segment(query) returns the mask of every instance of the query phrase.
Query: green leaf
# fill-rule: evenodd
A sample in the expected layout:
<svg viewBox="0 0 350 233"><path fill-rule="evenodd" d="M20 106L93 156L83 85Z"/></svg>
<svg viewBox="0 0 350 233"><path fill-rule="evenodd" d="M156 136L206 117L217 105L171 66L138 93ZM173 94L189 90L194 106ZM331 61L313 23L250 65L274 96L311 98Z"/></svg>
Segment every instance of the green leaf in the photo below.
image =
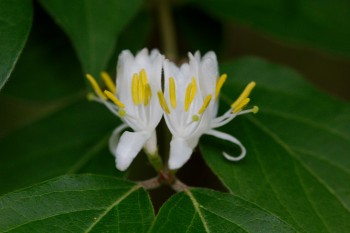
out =
<svg viewBox="0 0 350 233"><path fill-rule="evenodd" d="M105 69L109 59L113 52L115 47L117 36L121 31L137 12L142 4L142 0L132 0L127 2L120 0L106 0L102 1L88 0L84 1L76 0L41 0L40 2L44 8L48 11L57 23L65 32L69 37L74 47L83 66L84 71L96 75L104 69Z"/></svg>
<svg viewBox="0 0 350 233"><path fill-rule="evenodd" d="M257 104L261 110L258 114L251 116L240 116L222 130L238 138L247 147L247 157L238 163L229 162L222 157L221 150L234 155L240 152L237 149L208 138L201 143L201 150L208 164L230 191L259 206L273 213L300 231L311 232L346 232L350 227L350 162L349 158L350 150L350 105L330 97L316 90L307 83L296 73L286 68L256 59L243 59L236 62L226 64L222 66L222 71L228 73L229 78L225 84L222 97L226 110L228 104L232 103L244 86L250 81L255 80L257 85L251 96L252 103Z"/></svg>
<svg viewBox="0 0 350 233"><path fill-rule="evenodd" d="M13 80L7 84L3 92L4 95L31 102L47 102L61 98L68 95L71 95L84 88L84 83L81 77L81 70L80 65L68 40L58 27L57 28L47 15L38 15L33 24L32 30L22 54L12 74Z"/></svg>
<svg viewBox="0 0 350 233"><path fill-rule="evenodd" d="M45 114L29 124L13 132L0 140L1 155L0 160L0 193L6 192L60 175L73 173L94 172L119 176L123 175L115 169L115 165L114 158L108 150L108 139L113 129L118 126L119 121L103 107L95 103L90 103L86 100L79 98L74 99L70 99L62 103L57 103L58 107L47 114Z"/></svg>
<svg viewBox="0 0 350 233"><path fill-rule="evenodd" d="M32 18L32 6L30 0L0 0L0 67L0 90L4 86L10 75L23 48L30 30Z"/></svg>
<svg viewBox="0 0 350 233"><path fill-rule="evenodd" d="M247 201L231 194L226 194L204 189L191 189L177 194L167 201L165 205L160 210L149 232L151 233L158 232L182 232L231 232L296 232L293 228L289 226L274 215Z"/></svg>
<svg viewBox="0 0 350 233"><path fill-rule="evenodd" d="M241 23L257 29L257 30L268 33L288 42L294 42L306 44L350 57L350 24L348 23L350 20L350 1L334 0L315 1L311 0L302 1L274 0L248 0L244 1L236 0L191 0L191 1L217 17Z"/></svg>
<svg viewBox="0 0 350 233"><path fill-rule="evenodd" d="M0 232L31 232L35 231L46 232L134 232L146 232L150 225L154 217L152 205L146 192L139 186L123 180L107 177L92 175L75 175L56 178L28 188L5 195L0 198Z"/></svg>

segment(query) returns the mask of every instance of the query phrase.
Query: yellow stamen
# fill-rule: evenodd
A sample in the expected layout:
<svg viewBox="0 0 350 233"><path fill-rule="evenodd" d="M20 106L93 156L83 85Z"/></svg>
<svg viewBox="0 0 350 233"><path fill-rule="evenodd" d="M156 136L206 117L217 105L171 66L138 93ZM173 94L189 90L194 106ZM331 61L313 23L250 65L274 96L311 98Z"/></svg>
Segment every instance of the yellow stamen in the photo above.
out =
<svg viewBox="0 0 350 233"><path fill-rule="evenodd" d="M123 109L119 109L118 113L120 117L124 117L126 115L126 111Z"/></svg>
<svg viewBox="0 0 350 233"><path fill-rule="evenodd" d="M117 98L114 94L107 90L104 91L104 92L107 97L116 105L120 108L125 108L125 105L119 100Z"/></svg>
<svg viewBox="0 0 350 233"><path fill-rule="evenodd" d="M139 104L139 79L138 74L135 73L133 76L132 81L131 92L132 90L132 98L135 105Z"/></svg>
<svg viewBox="0 0 350 233"><path fill-rule="evenodd" d="M247 98L243 100L233 109L233 113L237 113L238 112L250 102L250 100L251 99Z"/></svg>
<svg viewBox="0 0 350 233"><path fill-rule="evenodd" d="M146 106L148 105L152 95L152 93L150 85L147 83L145 85L145 90L144 88L145 94L144 105Z"/></svg>
<svg viewBox="0 0 350 233"><path fill-rule="evenodd" d="M86 77L89 81L95 92L98 96L104 100L107 100L107 98L103 93L101 89L95 79L90 74L86 74Z"/></svg>
<svg viewBox="0 0 350 233"><path fill-rule="evenodd" d="M94 99L95 95L91 92L89 93L88 93L86 97L88 101L92 101Z"/></svg>
<svg viewBox="0 0 350 233"><path fill-rule="evenodd" d="M158 91L158 96L159 102L163 110L168 114L170 114L170 111L165 99L163 93L160 91Z"/></svg>
<svg viewBox="0 0 350 233"><path fill-rule="evenodd" d="M177 105L176 98L176 88L174 78L171 77L169 80L169 93L170 101L172 108L176 108L176 103Z"/></svg>
<svg viewBox="0 0 350 233"><path fill-rule="evenodd" d="M139 76L138 82L139 80L138 93L139 102L140 104L143 103L145 100L145 84L144 84L141 76Z"/></svg>
<svg viewBox="0 0 350 233"><path fill-rule="evenodd" d="M192 117L192 121L196 121L195 122L199 121L199 119L200 119L198 115L193 115Z"/></svg>
<svg viewBox="0 0 350 233"><path fill-rule="evenodd" d="M222 74L217 82L216 87L216 91L215 98L217 99L221 90L221 89L227 78L227 74Z"/></svg>
<svg viewBox="0 0 350 233"><path fill-rule="evenodd" d="M196 80L193 76L192 81L192 87L190 99L190 104L191 104L196 94L197 86Z"/></svg>
<svg viewBox="0 0 350 233"><path fill-rule="evenodd" d="M239 97L238 98L231 106L232 109L236 109L238 105L240 105L242 101L246 99L250 94L253 88L255 87L256 83L254 82L250 82L246 87Z"/></svg>
<svg viewBox="0 0 350 233"><path fill-rule="evenodd" d="M139 74L143 84L149 83L148 82L148 80L147 75L145 69L143 69L139 72L141 73Z"/></svg>
<svg viewBox="0 0 350 233"><path fill-rule="evenodd" d="M207 108L212 98L212 95L207 95L207 96L204 101L202 106L198 112L198 114L202 114Z"/></svg>
<svg viewBox="0 0 350 233"><path fill-rule="evenodd" d="M259 110L259 107L258 106L254 106L252 110L252 111L255 115Z"/></svg>
<svg viewBox="0 0 350 233"><path fill-rule="evenodd" d="M191 102L190 101L190 100L192 89L193 84L191 82L187 87L186 91L185 100L185 111L187 112L189 108Z"/></svg>
<svg viewBox="0 0 350 233"><path fill-rule="evenodd" d="M101 72L101 76L106 86L109 90L110 92L115 93L116 93L116 87L110 76L107 72Z"/></svg>

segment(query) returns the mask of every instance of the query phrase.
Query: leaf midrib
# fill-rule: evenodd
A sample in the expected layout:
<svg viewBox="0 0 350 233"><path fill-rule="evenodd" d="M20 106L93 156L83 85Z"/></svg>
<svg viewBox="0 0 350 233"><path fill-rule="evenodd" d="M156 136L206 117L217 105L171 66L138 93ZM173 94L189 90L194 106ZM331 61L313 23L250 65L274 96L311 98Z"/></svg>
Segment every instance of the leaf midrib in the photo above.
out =
<svg viewBox="0 0 350 233"><path fill-rule="evenodd" d="M133 186L119 198L114 202L103 212L100 215L90 226L85 232L89 232L109 211L121 202L126 198L133 192L142 187L138 185L134 185L136 186ZM6 230L6 231L3 232L9 232L13 230L33 222L39 221L57 216L73 213L81 211L96 210L106 209L104 208L100 208L102 209L96 208L97 209L92 208L90 209L84 209L76 210L68 212L62 212L58 214L46 216L46 217L29 221L23 223ZM83 190L74 190L54 191L52 192L39 195L35 195L35 197L43 196L48 195L54 193L78 192L92 191L107 190L117 190L124 189L126 188L122 188L118 187L120 188L110 188ZM32 195L30 198L33 197ZM27 198L29 197L24 197Z"/></svg>

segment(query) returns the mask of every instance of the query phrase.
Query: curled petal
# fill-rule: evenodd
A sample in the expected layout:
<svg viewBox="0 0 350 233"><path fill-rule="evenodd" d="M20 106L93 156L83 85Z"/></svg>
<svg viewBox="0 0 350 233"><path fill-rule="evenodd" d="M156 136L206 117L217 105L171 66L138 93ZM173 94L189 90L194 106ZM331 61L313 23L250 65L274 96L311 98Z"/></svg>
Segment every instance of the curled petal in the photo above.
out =
<svg viewBox="0 0 350 233"><path fill-rule="evenodd" d="M116 128L112 133L109 139L109 149L112 154L115 155L116 150L120 137L121 132L129 126L126 124L122 124Z"/></svg>
<svg viewBox="0 0 350 233"><path fill-rule="evenodd" d="M170 153L168 165L171 170L179 169L181 167L188 161L192 153L193 149L189 146L187 141L185 139L181 138L173 138L170 144Z"/></svg>
<svg viewBox="0 0 350 233"><path fill-rule="evenodd" d="M143 131L137 132L133 132L125 131L121 137L115 152L116 162L116 166L118 170L124 171L128 168L131 163L140 151L144 145L146 141L150 138L151 134L150 132Z"/></svg>
<svg viewBox="0 0 350 233"><path fill-rule="evenodd" d="M238 161L244 158L246 154L246 150L245 148L239 140L232 136L228 134L219 131L213 130L211 130L206 133L206 134L214 136L221 139L229 141L237 145L241 148L241 152L240 155L235 157L230 155L225 152L223 152L224 157L229 160L232 161Z"/></svg>

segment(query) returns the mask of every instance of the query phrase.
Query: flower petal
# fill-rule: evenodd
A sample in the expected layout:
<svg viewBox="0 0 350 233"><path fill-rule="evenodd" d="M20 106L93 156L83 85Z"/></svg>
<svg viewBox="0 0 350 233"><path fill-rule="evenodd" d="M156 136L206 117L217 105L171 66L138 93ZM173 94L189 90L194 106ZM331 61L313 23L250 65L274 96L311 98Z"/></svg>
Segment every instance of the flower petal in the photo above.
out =
<svg viewBox="0 0 350 233"><path fill-rule="evenodd" d="M109 149L111 153L115 156L116 149L120 138L120 134L123 130L127 128L129 126L126 124L122 124L116 128L112 133L109 139Z"/></svg>
<svg viewBox="0 0 350 233"><path fill-rule="evenodd" d="M128 131L124 132L120 139L118 146L117 146L115 155L116 157L116 166L118 170L124 171L128 168L131 163L140 151L147 140L151 137L151 133L146 131L135 132L131 132Z"/></svg>
<svg viewBox="0 0 350 233"><path fill-rule="evenodd" d="M168 165L171 170L178 169L184 165L189 159L191 155L193 150L188 144L186 140L182 138L173 138L170 144L170 153Z"/></svg>
<svg viewBox="0 0 350 233"><path fill-rule="evenodd" d="M219 131L213 130L211 130L206 133L206 134L214 136L221 139L229 141L237 145L241 148L241 153L239 156L235 157L234 157L230 155L225 152L223 152L224 157L229 160L232 161L238 161L244 158L246 154L246 150L245 148L239 140L232 136L228 134Z"/></svg>

